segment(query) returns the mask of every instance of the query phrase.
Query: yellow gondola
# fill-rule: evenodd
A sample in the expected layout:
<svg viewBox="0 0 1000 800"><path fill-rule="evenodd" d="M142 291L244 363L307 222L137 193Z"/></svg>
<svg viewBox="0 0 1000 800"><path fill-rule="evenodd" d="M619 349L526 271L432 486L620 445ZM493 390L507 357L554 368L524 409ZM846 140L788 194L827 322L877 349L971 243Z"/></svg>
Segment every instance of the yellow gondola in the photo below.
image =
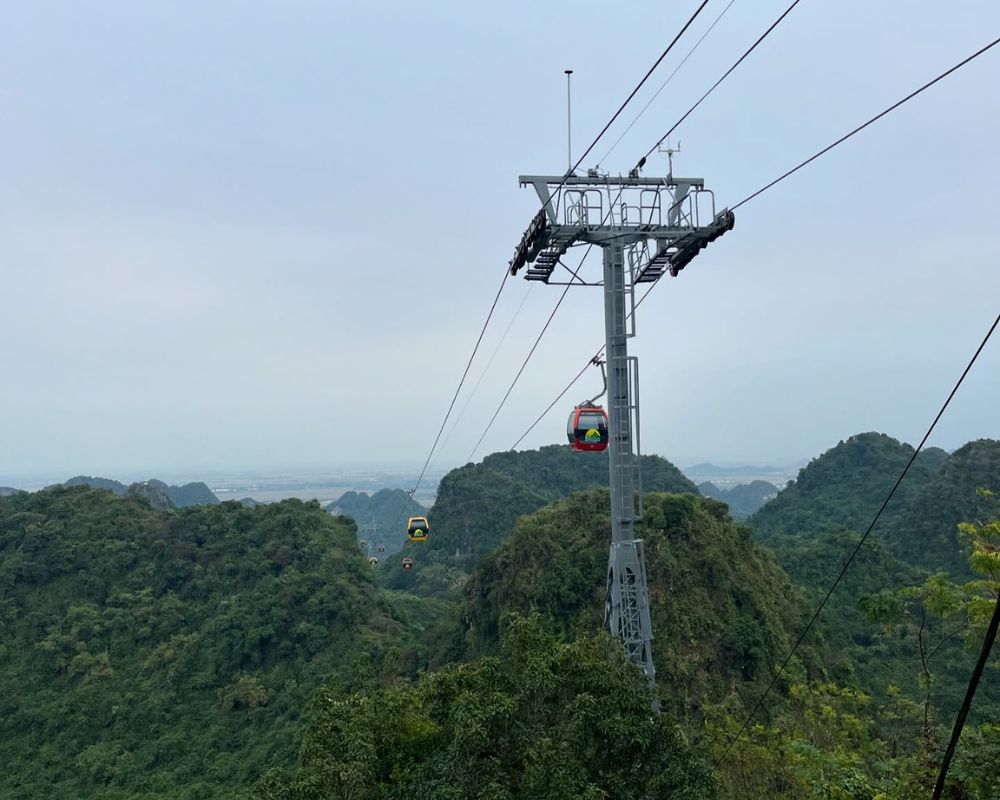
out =
<svg viewBox="0 0 1000 800"><path fill-rule="evenodd" d="M407 534L409 541L414 542L426 541L429 533L429 526L427 518L423 516L415 516L409 518L407 526Z"/></svg>

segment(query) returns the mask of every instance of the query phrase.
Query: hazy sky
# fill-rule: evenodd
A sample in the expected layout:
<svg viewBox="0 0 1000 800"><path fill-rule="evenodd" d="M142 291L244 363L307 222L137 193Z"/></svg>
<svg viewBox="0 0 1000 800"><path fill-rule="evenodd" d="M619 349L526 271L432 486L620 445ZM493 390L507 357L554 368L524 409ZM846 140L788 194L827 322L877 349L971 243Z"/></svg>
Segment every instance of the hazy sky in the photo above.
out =
<svg viewBox="0 0 1000 800"><path fill-rule="evenodd" d="M566 162L564 67L574 68L574 145L589 143L698 3L692 2L435 2L33 2L6 6L0 42L0 476L321 466L360 462L423 462L514 246L536 206L533 192L517 187L518 173L561 173ZM701 460L787 462L818 454L854 432L877 429L915 444L1000 307L1000 245L995 198L1000 175L1000 46L737 213L736 226L675 279L664 278L641 309L632 350L641 360L643 446L682 465ZM681 128L676 174L703 176L723 206L741 198L1000 34L1000 5L993 0L805 1ZM510 446L604 340L600 290L574 289L476 457ZM623 173L784 9L787 0L739 0L601 167ZM560 293L537 284L435 466L464 463ZM951 448L978 436L1000 437L1000 341L993 341L944 420L933 442ZM585 165L592 166L726 4L715 0ZM529 286L519 279L508 284L468 383L476 382ZM595 372L541 423L521 447L562 441L568 408L601 388ZM665 159L651 158L645 174L665 173Z"/></svg>

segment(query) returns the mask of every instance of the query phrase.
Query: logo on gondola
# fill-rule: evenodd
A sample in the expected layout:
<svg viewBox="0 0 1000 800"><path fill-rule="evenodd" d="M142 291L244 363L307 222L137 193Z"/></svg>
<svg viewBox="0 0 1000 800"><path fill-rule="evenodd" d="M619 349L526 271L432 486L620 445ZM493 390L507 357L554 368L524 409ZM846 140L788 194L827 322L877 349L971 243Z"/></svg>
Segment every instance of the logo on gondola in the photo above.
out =
<svg viewBox="0 0 1000 800"><path fill-rule="evenodd" d="M592 428L588 429L584 437L586 442L599 442L601 438L601 434L598 428Z"/></svg>

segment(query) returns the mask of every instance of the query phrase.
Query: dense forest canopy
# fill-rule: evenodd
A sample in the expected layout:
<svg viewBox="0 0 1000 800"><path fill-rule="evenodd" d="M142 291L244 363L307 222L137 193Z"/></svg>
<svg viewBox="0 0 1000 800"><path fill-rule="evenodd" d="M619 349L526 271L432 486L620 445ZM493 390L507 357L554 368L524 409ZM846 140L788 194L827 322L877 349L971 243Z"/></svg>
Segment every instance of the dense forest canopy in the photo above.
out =
<svg viewBox="0 0 1000 800"><path fill-rule="evenodd" d="M354 524L323 512L317 504L291 500L248 510L233 502L160 513L135 496L118 497L107 491L76 486L0 499L0 621L4 669L0 670L0 740L4 741L5 768L0 775L0 795L10 798L115 796L232 797L259 776L260 765L290 764L297 751L295 730L302 706L320 683L353 666L354 660L404 646L407 635L419 636L420 626L407 625L411 611L379 593L357 548Z"/></svg>
<svg viewBox="0 0 1000 800"><path fill-rule="evenodd" d="M646 459L645 515L637 530L644 542L650 587L659 714L651 713L653 695L601 630L610 518L606 459L554 447L535 452L498 454L451 472L442 482L428 543L404 547L420 564L413 574L367 566L355 522L296 499L247 509L235 502L156 510L163 489L147 482L122 494L83 485L0 497L0 731L5 747L0 796L14 798L238 798L293 800L300 798L677 797L882 800L926 794L1000 579L1000 512L995 491L998 442L975 441L951 455L931 451L880 535L870 539L763 707L734 746L735 736L879 502L857 473L882 480L913 452L887 437L865 433L838 445L805 468L797 480L746 524L734 522L725 503L702 496L664 459ZM951 796L977 800L999 797L1000 709L989 693L977 700L952 773ZM345 499L371 509L379 495Z"/></svg>

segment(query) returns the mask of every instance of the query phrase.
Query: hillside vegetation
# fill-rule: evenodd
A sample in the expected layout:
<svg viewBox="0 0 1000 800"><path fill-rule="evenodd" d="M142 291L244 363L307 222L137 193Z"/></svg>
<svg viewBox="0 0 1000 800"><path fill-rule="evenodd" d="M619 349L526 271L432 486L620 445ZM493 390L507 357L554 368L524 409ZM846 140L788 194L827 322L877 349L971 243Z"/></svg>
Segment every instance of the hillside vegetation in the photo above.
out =
<svg viewBox="0 0 1000 800"><path fill-rule="evenodd" d="M732 692L746 692L770 675L770 667L789 646L789 632L800 612L796 591L769 554L750 538L748 530L733 524L723 503L687 494L655 494L645 497L646 517L637 525L637 536L644 540L654 635L653 652L663 703L679 715L696 714L705 704L718 702ZM609 493L605 490L592 490L555 503L520 520L509 538L478 565L465 590L461 634L466 657L495 652L501 637L503 619L508 612L539 613L549 628L562 634L593 633L602 629L608 550L611 534Z"/></svg>
<svg viewBox="0 0 1000 800"><path fill-rule="evenodd" d="M0 739L4 744L4 769L0 771L0 796L14 800L41 798L235 797L269 766L290 765L297 752L295 733L302 707L312 692L331 675L353 671L356 658L379 660L391 650L397 662L415 667L416 651L405 653L404 627L419 636L420 625L404 625L410 610L378 592L357 547L354 525L323 512L317 504L290 500L249 510L233 503L158 513L136 497L118 497L107 491L78 487L0 498Z"/></svg>
<svg viewBox="0 0 1000 800"><path fill-rule="evenodd" d="M379 568L380 581L386 586L432 596L456 596L478 560L498 545L512 530L517 519L573 492L608 484L608 452L574 452L567 446L552 445L533 451L494 453L477 464L469 464L448 473L440 482L436 501L428 516L432 533L428 542L404 545L402 554L414 558L414 571L402 571L399 558ZM696 488L674 465L659 456L643 456L642 461L642 480L645 491L697 492Z"/></svg>
<svg viewBox="0 0 1000 800"><path fill-rule="evenodd" d="M913 453L911 446L880 433L862 433L843 441L808 464L788 486L749 519L755 536L764 542L778 535L808 536L841 529L864 531ZM948 457L946 452L932 447L920 454L882 519L888 524L934 475Z"/></svg>
<svg viewBox="0 0 1000 800"><path fill-rule="evenodd" d="M336 796L383 800L483 798L774 798L778 800L882 800L925 797L1000 583L1000 508L997 496L979 492L997 478L997 442L973 442L934 466L935 452L892 519L906 536L870 539L819 620L735 746L734 738L858 538L858 531L831 523L838 515L854 523L872 513L853 458L865 456L870 474L881 476L907 447L882 436L853 437L809 465L810 476L778 508L798 526L760 541L718 501L702 496L662 458L648 460L644 482L671 489L647 494L638 533L646 546L660 715L651 712L654 695L602 629L610 522L604 459L553 447L538 452L497 454L445 476L427 544L403 548L419 560L412 575L367 566L354 522L295 499L250 509L231 503L153 510L163 490L145 483L149 496L80 486L0 497L0 798L319 800ZM975 703L950 780L950 798L993 800L1000 795L1000 709L988 691ZM963 566L963 574L932 569L946 560Z"/></svg>

